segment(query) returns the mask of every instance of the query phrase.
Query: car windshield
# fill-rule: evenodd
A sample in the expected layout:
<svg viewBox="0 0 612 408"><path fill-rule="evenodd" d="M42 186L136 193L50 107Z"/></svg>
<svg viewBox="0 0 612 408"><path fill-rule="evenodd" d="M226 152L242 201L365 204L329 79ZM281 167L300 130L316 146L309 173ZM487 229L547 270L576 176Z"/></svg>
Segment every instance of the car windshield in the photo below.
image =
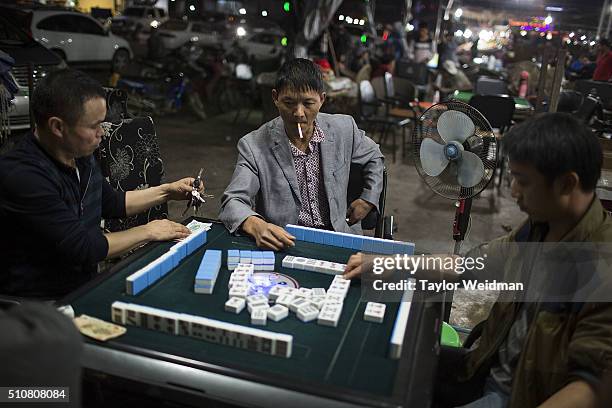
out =
<svg viewBox="0 0 612 408"><path fill-rule="evenodd" d="M0 43L5 44L13 44L17 45L26 44L32 41L27 35L19 29L13 26L4 18L0 16Z"/></svg>
<svg viewBox="0 0 612 408"><path fill-rule="evenodd" d="M123 15L131 17L142 17L144 13L145 9L144 8L134 7L129 7L124 10Z"/></svg>
<svg viewBox="0 0 612 408"><path fill-rule="evenodd" d="M188 25L188 22L180 20L170 20L160 25L160 29L172 31L185 31Z"/></svg>

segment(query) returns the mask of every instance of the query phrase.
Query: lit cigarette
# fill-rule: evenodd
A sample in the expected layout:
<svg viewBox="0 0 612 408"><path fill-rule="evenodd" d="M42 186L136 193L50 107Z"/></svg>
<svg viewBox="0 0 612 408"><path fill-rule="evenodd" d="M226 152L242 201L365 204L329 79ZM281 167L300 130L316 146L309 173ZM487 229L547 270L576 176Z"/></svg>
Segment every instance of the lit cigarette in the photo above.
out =
<svg viewBox="0 0 612 408"><path fill-rule="evenodd" d="M303 136L301 128L300 123L296 124L298 125L298 129L300 138L301 138L302 140Z"/></svg>

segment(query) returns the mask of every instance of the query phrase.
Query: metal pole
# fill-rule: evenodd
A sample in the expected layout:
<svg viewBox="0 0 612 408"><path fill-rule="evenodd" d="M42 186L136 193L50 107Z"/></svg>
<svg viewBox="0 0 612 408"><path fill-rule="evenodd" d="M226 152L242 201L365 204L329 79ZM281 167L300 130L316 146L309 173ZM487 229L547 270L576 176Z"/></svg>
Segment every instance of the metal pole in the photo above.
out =
<svg viewBox="0 0 612 408"><path fill-rule="evenodd" d="M449 0L446 7L443 5L444 1L440 0L437 16L436 26L435 29L433 43L433 54L437 53L437 47L440 35L441 28L442 24L442 20L447 6L452 4L453 0Z"/></svg>
<svg viewBox="0 0 612 408"><path fill-rule="evenodd" d="M541 67L539 77L538 83L537 92L536 112L543 112L544 110L543 103L545 95L546 78L547 74L549 59L549 54L548 50L544 49L543 51Z"/></svg>
<svg viewBox="0 0 612 408"><path fill-rule="evenodd" d="M337 78L339 75L339 67L332 38L329 32L329 29L325 29L325 36L328 40L328 44L330 52L332 57L332 61L334 68L334 73Z"/></svg>
<svg viewBox="0 0 612 408"><path fill-rule="evenodd" d="M609 1L611 0L605 0L602 9L600 16L596 37L596 40L599 40L601 37L601 32L603 24L603 21L606 14L609 10Z"/></svg>
<svg viewBox="0 0 612 408"><path fill-rule="evenodd" d="M612 12L609 12L608 17L607 29L604 36L602 37L608 38L609 36L612 20Z"/></svg>
<svg viewBox="0 0 612 408"><path fill-rule="evenodd" d="M565 61L567 53L567 49L557 49L557 62L555 68L553 86L551 92L550 99L549 112L556 112L558 104L561 87L561 82L562 82L565 69Z"/></svg>
<svg viewBox="0 0 612 408"><path fill-rule="evenodd" d="M412 18L411 10L412 8L412 0L405 0L405 12L404 19L403 23L404 27L409 23Z"/></svg>

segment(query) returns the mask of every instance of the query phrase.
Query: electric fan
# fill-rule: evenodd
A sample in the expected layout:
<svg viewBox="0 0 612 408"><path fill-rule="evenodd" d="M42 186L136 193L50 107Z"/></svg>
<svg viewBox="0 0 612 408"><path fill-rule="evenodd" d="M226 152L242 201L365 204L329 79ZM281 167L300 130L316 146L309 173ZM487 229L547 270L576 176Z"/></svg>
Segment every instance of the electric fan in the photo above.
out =
<svg viewBox="0 0 612 408"><path fill-rule="evenodd" d="M414 128L413 139L416 170L427 185L436 193L444 197L458 201L453 226L453 237L455 241L454 253L458 254L469 225L472 198L484 190L493 177L497 163L497 141L489 122L478 110L467 104L457 101L449 101L433 105L422 114Z"/></svg>

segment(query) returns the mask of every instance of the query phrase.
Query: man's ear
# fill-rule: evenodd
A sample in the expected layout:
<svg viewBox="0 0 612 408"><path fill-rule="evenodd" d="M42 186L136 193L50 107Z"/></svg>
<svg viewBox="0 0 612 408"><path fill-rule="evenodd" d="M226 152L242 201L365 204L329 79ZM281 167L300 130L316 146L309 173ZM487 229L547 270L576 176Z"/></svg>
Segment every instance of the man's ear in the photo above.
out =
<svg viewBox="0 0 612 408"><path fill-rule="evenodd" d="M47 126L49 130L52 135L59 139L62 139L66 126L65 122L60 118L58 117L52 116L54 117L50 117L47 121Z"/></svg>
<svg viewBox="0 0 612 408"><path fill-rule="evenodd" d="M278 108L278 93L276 89L272 89L272 96L273 102Z"/></svg>
<svg viewBox="0 0 612 408"><path fill-rule="evenodd" d="M557 181L560 193L564 195L567 195L580 188L580 178L576 172L570 171L558 177Z"/></svg>
<svg viewBox="0 0 612 408"><path fill-rule="evenodd" d="M325 101L326 97L326 93L325 92L321 92L323 93L320 93L321 105L323 105Z"/></svg>

